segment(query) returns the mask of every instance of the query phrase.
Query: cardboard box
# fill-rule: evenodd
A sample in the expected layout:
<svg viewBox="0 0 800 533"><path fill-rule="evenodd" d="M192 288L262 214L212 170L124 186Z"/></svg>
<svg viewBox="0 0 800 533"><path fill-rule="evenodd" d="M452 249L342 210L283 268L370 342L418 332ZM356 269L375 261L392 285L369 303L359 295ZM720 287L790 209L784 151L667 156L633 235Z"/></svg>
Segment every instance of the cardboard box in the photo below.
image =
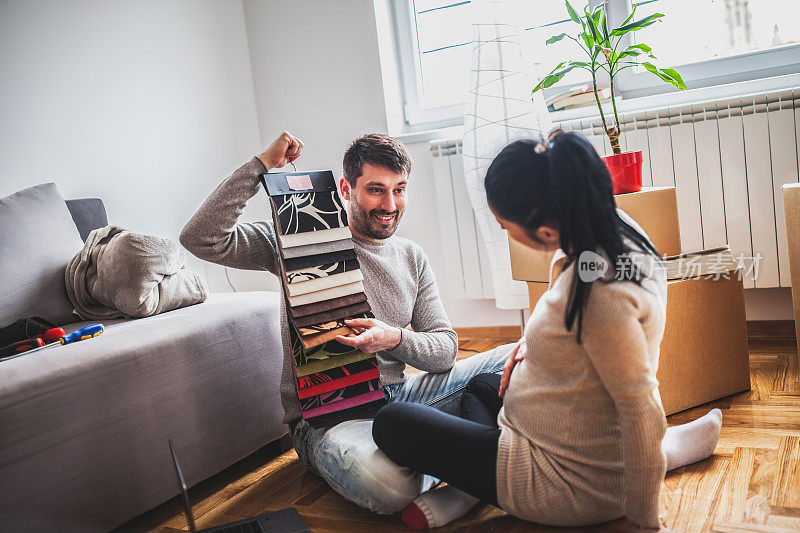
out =
<svg viewBox="0 0 800 533"><path fill-rule="evenodd" d="M527 285L529 295L530 309L533 310L536 304L541 297L548 288L549 283L545 282L528 282Z"/></svg>
<svg viewBox="0 0 800 533"><path fill-rule="evenodd" d="M789 264L796 334L796 338L800 343L800 183L782 185L782 190L788 248Z"/></svg>
<svg viewBox="0 0 800 533"><path fill-rule="evenodd" d="M661 344L659 368L657 374L662 402L667 415L726 396L750 389L749 357L746 320L742 281L738 277L738 270L731 273L730 279L697 278L669 281L665 333Z"/></svg>
<svg viewBox="0 0 800 533"><path fill-rule="evenodd" d="M617 206L634 219L646 232L662 255L673 255L681 253L676 194L675 187L644 187L642 191L615 196ZM548 283L549 267L554 252L540 252L532 250L509 238L509 242L512 277L516 280Z"/></svg>

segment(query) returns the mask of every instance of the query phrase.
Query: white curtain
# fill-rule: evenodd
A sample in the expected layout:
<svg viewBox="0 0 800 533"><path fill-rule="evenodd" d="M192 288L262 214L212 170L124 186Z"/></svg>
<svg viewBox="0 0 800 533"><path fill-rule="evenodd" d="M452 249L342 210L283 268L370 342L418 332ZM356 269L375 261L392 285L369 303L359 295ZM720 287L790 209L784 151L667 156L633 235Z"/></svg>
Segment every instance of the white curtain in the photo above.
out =
<svg viewBox="0 0 800 533"><path fill-rule="evenodd" d="M464 174L470 198L488 253L491 266L497 307L503 309L521 309L530 307L525 283L513 280L511 276L508 241L506 231L501 229L488 208L483 182L488 166L500 150L515 139L545 135L551 130L551 124L541 92L537 92L531 101L532 81L525 68L526 61L523 57L522 29L516 26L519 16L517 2L510 0L472 0L473 20L473 46L470 85L466 108L463 142Z"/></svg>

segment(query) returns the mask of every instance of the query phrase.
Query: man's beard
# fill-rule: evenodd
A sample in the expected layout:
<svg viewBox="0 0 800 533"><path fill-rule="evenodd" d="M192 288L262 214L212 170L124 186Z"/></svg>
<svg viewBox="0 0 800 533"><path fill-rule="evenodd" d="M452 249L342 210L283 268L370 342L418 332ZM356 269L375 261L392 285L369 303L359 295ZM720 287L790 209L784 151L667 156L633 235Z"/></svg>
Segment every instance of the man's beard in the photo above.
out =
<svg viewBox="0 0 800 533"><path fill-rule="evenodd" d="M381 210L372 210L368 212L360 207L357 203L351 201L351 209L349 225L358 233L372 239L386 239L392 236L396 230L402 214L398 209L392 213ZM387 216L394 215L394 221L389 225L382 224L375 216Z"/></svg>

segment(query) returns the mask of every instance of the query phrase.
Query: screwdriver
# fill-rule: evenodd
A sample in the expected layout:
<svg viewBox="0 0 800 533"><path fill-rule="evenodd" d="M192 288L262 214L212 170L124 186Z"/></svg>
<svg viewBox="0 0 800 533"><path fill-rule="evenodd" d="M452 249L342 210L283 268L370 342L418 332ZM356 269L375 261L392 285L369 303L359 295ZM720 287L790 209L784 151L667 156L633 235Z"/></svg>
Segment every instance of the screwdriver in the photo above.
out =
<svg viewBox="0 0 800 533"><path fill-rule="evenodd" d="M31 337L31 339L39 338L46 344L53 342L59 341L61 336L66 335L65 331L62 327L57 327L46 330L44 333Z"/></svg>
<svg viewBox="0 0 800 533"><path fill-rule="evenodd" d="M97 323L95 324L90 324L79 329L68 335L61 336L59 339L59 344L55 344L55 343L42 346L19 353L4 357L0 357L0 361L11 359L22 355L65 344L67 344L83 340L98 336L104 332L103 324Z"/></svg>
<svg viewBox="0 0 800 533"><path fill-rule="evenodd" d="M0 349L0 357L21 353L40 347L44 346L44 340L37 338L29 339L16 342Z"/></svg>
<svg viewBox="0 0 800 533"><path fill-rule="evenodd" d="M36 335L24 340L16 342L10 345L0 348L0 357L4 357L10 355L29 351L53 342L59 341L62 336L66 335L65 331L62 327L57 327L46 330L43 334Z"/></svg>
<svg viewBox="0 0 800 533"><path fill-rule="evenodd" d="M104 332L103 324L97 323L85 326L68 335L62 336L60 338L60 344L66 344L98 336Z"/></svg>

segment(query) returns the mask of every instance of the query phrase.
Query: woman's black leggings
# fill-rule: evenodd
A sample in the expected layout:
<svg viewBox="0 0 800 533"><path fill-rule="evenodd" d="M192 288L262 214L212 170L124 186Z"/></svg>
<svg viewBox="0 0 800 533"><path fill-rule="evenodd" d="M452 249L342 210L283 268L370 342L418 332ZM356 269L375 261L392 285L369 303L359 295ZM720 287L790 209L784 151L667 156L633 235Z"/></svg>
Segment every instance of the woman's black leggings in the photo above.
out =
<svg viewBox="0 0 800 533"><path fill-rule="evenodd" d="M432 475L485 502L497 505L496 471L498 444L500 433L496 420L503 401L498 396L500 376L496 374L481 374L472 378L462 394L459 417L447 414L425 405L410 403L392 403L382 408L375 417L373 427L373 437L379 448L393 461L416 472Z"/></svg>

